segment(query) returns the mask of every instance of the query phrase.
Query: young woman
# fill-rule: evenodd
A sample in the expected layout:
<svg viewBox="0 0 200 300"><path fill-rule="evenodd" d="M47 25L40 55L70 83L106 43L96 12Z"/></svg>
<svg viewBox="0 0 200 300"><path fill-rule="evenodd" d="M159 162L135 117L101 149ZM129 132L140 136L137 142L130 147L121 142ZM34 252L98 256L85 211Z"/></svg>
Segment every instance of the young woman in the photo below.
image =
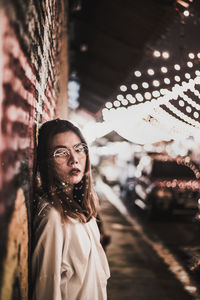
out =
<svg viewBox="0 0 200 300"><path fill-rule="evenodd" d="M33 293L32 299L37 300L102 300L107 299L106 286L110 273L105 253L100 243L100 236L95 217L97 212L97 198L92 185L88 148L86 142L79 129L69 122L65 120L56 119L43 124L39 130L37 156L37 165L39 176L40 187L37 194L36 201L36 209L33 226L33 244L34 248L32 258L32 271Z"/></svg>

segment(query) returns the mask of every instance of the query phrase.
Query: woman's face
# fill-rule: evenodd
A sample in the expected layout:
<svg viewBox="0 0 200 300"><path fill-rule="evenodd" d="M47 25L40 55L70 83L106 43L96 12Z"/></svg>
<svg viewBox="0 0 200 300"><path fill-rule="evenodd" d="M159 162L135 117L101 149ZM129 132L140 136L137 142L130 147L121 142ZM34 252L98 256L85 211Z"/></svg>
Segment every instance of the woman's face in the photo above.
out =
<svg viewBox="0 0 200 300"><path fill-rule="evenodd" d="M86 145L82 143L79 137L72 131L67 132L59 133L54 136L51 143L50 148L51 158L51 162L52 171L55 172L57 178L62 181L71 185L77 184L81 181L83 177L85 172L86 160L86 149L87 151Z"/></svg>

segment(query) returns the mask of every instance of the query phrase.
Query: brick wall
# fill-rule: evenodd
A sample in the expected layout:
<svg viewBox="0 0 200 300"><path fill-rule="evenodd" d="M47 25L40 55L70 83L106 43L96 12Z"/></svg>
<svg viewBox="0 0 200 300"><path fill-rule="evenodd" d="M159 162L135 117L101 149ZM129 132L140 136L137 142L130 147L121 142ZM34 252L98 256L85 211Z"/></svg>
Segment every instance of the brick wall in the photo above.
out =
<svg viewBox="0 0 200 300"><path fill-rule="evenodd" d="M62 0L45 0L41 1L35 0L30 1L15 0L2 2L0 6L0 118L1 125L0 130L0 230L1 234L0 251L0 299L4 300L15 299L28 299L29 291L28 285L30 273L30 248L31 234L30 230L31 214L30 210L31 204L32 179L33 175L36 139L39 125L43 122L58 116L63 118L67 118L67 78L68 70L67 53L66 2Z"/></svg>

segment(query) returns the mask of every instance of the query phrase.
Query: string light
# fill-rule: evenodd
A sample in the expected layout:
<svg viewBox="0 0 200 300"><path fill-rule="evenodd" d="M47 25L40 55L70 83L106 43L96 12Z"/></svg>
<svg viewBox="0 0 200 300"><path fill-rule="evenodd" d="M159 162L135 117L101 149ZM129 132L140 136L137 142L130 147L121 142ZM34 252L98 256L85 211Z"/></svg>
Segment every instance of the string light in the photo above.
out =
<svg viewBox="0 0 200 300"><path fill-rule="evenodd" d="M133 90L137 90L138 89L138 85L136 84L132 84L131 87Z"/></svg>
<svg viewBox="0 0 200 300"><path fill-rule="evenodd" d="M117 100L119 100L120 101L124 99L124 96L120 94L118 95L117 96Z"/></svg>
<svg viewBox="0 0 200 300"><path fill-rule="evenodd" d="M189 61L188 63L187 61L187 65L190 69L191 68L193 67L193 63Z"/></svg>
<svg viewBox="0 0 200 300"><path fill-rule="evenodd" d="M148 69L147 72L150 76L153 76L154 74L155 73L153 69Z"/></svg>
<svg viewBox="0 0 200 300"><path fill-rule="evenodd" d="M174 77L175 81L180 82L181 79L180 76L175 75L177 76Z"/></svg>
<svg viewBox="0 0 200 300"><path fill-rule="evenodd" d="M194 59L195 57L194 53L189 53L188 56L190 59Z"/></svg>
<svg viewBox="0 0 200 300"><path fill-rule="evenodd" d="M115 100L113 104L114 104L115 107L119 107L120 106L120 102L117 100Z"/></svg>
<svg viewBox="0 0 200 300"><path fill-rule="evenodd" d="M142 84L143 88L147 89L149 86L150 85L146 82L143 82Z"/></svg>
<svg viewBox="0 0 200 300"><path fill-rule="evenodd" d="M154 80L153 83L154 86L157 87L161 84L160 83L158 80Z"/></svg>
<svg viewBox="0 0 200 300"><path fill-rule="evenodd" d="M160 51L156 50L153 52L153 55L158 58L158 57L162 56L161 55Z"/></svg>
<svg viewBox="0 0 200 300"><path fill-rule="evenodd" d="M141 77L141 75L142 75L140 71L135 71L134 73L136 77Z"/></svg>
<svg viewBox="0 0 200 300"><path fill-rule="evenodd" d="M113 107L111 106L113 106L111 102L108 102L104 105L107 106L105 107L109 109Z"/></svg>
<svg viewBox="0 0 200 300"><path fill-rule="evenodd" d="M175 64L174 67L175 70L179 71L181 68L179 64Z"/></svg>
<svg viewBox="0 0 200 300"><path fill-rule="evenodd" d="M164 59L168 59L170 55L169 56L169 52L165 51L162 53L162 55Z"/></svg>
<svg viewBox="0 0 200 300"><path fill-rule="evenodd" d="M170 84L170 79L168 78L164 78L165 85L166 84Z"/></svg>
<svg viewBox="0 0 200 300"><path fill-rule="evenodd" d="M144 99L150 100L152 97L150 92L145 92L144 97L146 98Z"/></svg>
<svg viewBox="0 0 200 300"><path fill-rule="evenodd" d="M163 73L167 73L168 69L165 67L161 67L162 74Z"/></svg>
<svg viewBox="0 0 200 300"><path fill-rule="evenodd" d="M127 87L125 85L121 85L120 88L121 91L127 91Z"/></svg>
<svg viewBox="0 0 200 300"><path fill-rule="evenodd" d="M186 10L183 12L184 16L188 17L190 14L188 10Z"/></svg>
<svg viewBox="0 0 200 300"><path fill-rule="evenodd" d="M141 102L144 100L143 96L139 93L138 92L135 96L138 101Z"/></svg>

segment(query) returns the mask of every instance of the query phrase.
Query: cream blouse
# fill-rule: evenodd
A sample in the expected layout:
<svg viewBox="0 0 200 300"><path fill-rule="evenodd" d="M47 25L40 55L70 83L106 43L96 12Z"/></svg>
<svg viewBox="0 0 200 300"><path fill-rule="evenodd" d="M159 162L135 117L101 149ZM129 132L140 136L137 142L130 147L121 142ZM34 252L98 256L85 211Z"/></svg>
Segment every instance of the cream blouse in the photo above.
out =
<svg viewBox="0 0 200 300"><path fill-rule="evenodd" d="M67 223L62 223L60 215L56 209L43 202L34 221L34 250L32 258L32 264L33 300L103 300L107 299L107 295L106 290L107 280L110 276L109 267L105 253L100 243L100 233L94 218L87 223L82 223L70 217Z"/></svg>

